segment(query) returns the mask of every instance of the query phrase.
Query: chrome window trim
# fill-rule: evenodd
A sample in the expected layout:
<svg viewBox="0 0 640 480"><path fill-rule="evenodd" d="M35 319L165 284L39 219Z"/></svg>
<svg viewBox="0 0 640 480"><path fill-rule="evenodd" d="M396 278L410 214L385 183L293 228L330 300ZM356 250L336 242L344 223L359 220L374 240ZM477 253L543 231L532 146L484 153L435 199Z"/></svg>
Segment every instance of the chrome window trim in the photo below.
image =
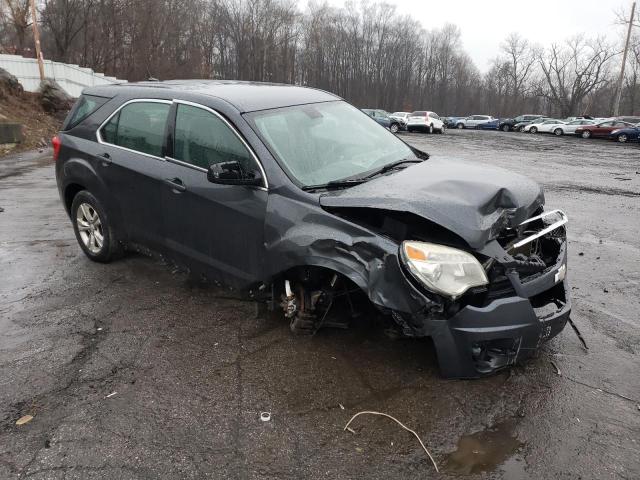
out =
<svg viewBox="0 0 640 480"><path fill-rule="evenodd" d="M236 136L242 143L253 158L261 172L263 178L264 186L256 188L263 190L268 191L269 186L267 177L264 169L256 154L237 129L222 115L213 109L204 105L189 101L177 99L174 99L173 103L186 105L202 109L214 115L224 122L227 126ZM194 166L173 158L171 159L181 164ZM204 170L199 167L195 167L199 170Z"/></svg>
<svg viewBox="0 0 640 480"><path fill-rule="evenodd" d="M207 169L179 160L169 156L166 156L165 159L169 162L173 163L189 168L202 172L207 173Z"/></svg>
<svg viewBox="0 0 640 480"><path fill-rule="evenodd" d="M169 100L139 98L141 99L133 99L126 102L121 105L110 115L100 125L96 131L96 136L98 144L111 146L122 150L141 155L161 161L165 161L164 158L124 147L107 142L102 139L101 132L105 125L127 105L135 103L161 103L171 105L173 101Z"/></svg>
<svg viewBox="0 0 640 480"><path fill-rule="evenodd" d="M525 225L539 219L556 214L560 215L560 220L554 223L534 234L528 237L527 237L511 246L509 249L516 249L564 225L568 222L568 217L563 211L559 210L554 210L552 211L543 213L537 216L528 219L522 222L520 225Z"/></svg>

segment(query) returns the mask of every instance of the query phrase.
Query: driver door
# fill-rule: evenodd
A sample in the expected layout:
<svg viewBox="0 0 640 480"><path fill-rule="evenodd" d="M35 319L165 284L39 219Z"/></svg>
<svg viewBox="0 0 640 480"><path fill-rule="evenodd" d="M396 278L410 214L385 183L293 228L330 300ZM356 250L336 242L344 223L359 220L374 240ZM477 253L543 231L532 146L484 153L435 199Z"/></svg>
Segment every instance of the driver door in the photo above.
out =
<svg viewBox="0 0 640 480"><path fill-rule="evenodd" d="M239 288L243 288L262 278L264 251L264 224L268 193L266 187L215 184L208 181L207 176L208 167L215 163L238 161L246 171L260 170L257 159L232 125L210 108L181 103L177 101L172 112L174 120L172 136L171 156L167 156L167 171L163 193L164 227L167 246L175 252L193 268L200 270L208 277Z"/></svg>

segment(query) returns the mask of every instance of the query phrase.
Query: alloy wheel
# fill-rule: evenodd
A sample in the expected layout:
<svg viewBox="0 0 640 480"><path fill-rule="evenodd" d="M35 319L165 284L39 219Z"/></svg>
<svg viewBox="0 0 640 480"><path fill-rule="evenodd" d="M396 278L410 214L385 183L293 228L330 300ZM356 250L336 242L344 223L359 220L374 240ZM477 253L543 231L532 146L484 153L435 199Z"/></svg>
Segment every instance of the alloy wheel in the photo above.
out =
<svg viewBox="0 0 640 480"><path fill-rule="evenodd" d="M559 136L563 135L563 133L562 129L558 128L559 129L554 130L554 134L557 136Z"/></svg>
<svg viewBox="0 0 640 480"><path fill-rule="evenodd" d="M89 203L83 203L78 206L76 217L76 221L79 234L86 248L93 254L98 254L102 250L104 243L104 235L101 220L96 210Z"/></svg>
<svg viewBox="0 0 640 480"><path fill-rule="evenodd" d="M627 135L625 134L619 134L617 138L618 142L622 143L626 143L628 139Z"/></svg>
<svg viewBox="0 0 640 480"><path fill-rule="evenodd" d="M399 129L398 130L398 125L394 123L390 127L390 131L395 134L396 133L397 133Z"/></svg>

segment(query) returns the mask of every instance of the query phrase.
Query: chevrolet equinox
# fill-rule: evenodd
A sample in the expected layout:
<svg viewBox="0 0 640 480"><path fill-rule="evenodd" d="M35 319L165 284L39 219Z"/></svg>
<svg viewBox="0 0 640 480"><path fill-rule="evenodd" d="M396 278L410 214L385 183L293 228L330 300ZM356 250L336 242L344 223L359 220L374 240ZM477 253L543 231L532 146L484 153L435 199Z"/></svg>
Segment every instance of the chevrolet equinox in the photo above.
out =
<svg viewBox="0 0 640 480"><path fill-rule="evenodd" d="M559 210L544 210L543 190L534 182L505 170L444 158L434 158L407 144L353 106L328 92L294 86L243 82L199 81L145 82L86 88L53 141L59 192L82 250L92 261L110 262L128 248L141 246L172 258L193 272L248 295L281 312L295 333L313 333L330 322L329 309L355 292L363 294L404 336L433 338L441 373L447 377L477 377L490 374L532 355L546 341L560 332L569 318L570 306L565 279L567 251L565 214Z"/></svg>

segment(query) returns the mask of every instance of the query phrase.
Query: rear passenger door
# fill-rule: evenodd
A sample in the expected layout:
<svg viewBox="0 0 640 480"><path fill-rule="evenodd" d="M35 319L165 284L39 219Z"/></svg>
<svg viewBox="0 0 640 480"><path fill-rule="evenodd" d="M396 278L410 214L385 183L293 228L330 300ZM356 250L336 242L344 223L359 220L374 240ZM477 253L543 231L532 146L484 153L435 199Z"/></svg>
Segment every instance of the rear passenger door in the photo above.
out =
<svg viewBox="0 0 640 480"><path fill-rule="evenodd" d="M267 201L267 188L266 177L257 159L236 129L222 116L208 107L176 101L172 112L173 138L170 154L167 158L167 181L162 196L162 208L164 212L165 234L169 247L190 264L193 269L199 270L210 278L219 280L233 286L243 287L262 278L262 261L264 257L264 224ZM246 172L259 171L265 182L262 187L214 184L207 180L207 170L211 164L238 160Z"/></svg>
<svg viewBox="0 0 640 480"><path fill-rule="evenodd" d="M161 198L163 186L165 163L163 149L167 121L172 101L150 99L127 102L108 119L98 131L98 138L100 145L97 164L100 176L104 179L120 211L125 231L130 241L155 247L163 245Z"/></svg>

